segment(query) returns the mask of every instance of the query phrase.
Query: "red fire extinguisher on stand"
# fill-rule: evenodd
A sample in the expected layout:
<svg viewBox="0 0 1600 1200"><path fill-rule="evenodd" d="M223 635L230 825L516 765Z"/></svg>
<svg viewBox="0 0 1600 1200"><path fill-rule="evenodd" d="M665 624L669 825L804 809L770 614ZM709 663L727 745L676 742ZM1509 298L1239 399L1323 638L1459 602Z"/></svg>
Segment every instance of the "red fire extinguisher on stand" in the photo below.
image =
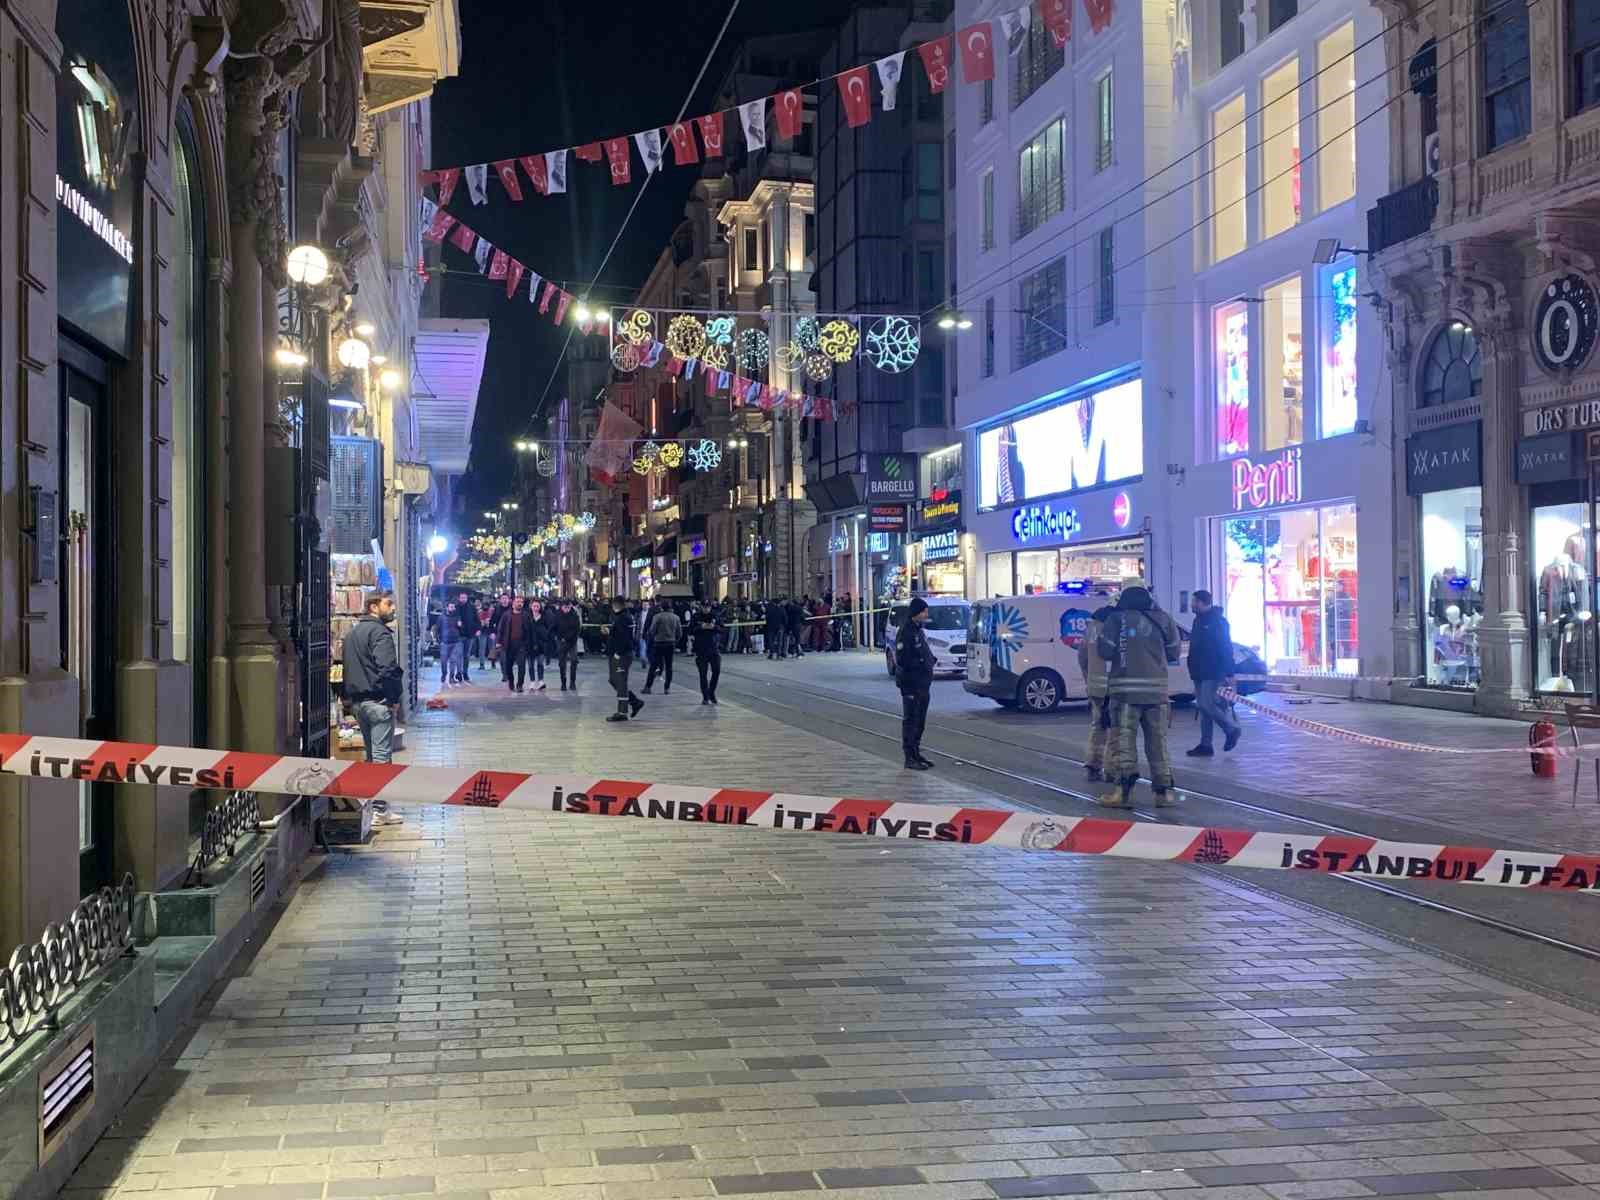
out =
<svg viewBox="0 0 1600 1200"><path fill-rule="evenodd" d="M1553 752L1557 741L1557 728L1548 718L1541 718L1530 726L1528 737L1534 775L1540 777L1555 777L1557 773L1557 758Z"/></svg>

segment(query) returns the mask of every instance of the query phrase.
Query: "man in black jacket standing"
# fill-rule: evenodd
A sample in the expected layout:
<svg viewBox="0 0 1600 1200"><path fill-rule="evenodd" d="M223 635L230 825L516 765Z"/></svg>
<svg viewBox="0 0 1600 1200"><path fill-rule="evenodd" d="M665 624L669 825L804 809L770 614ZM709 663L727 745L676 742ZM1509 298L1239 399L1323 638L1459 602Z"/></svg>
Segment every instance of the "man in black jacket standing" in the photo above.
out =
<svg viewBox="0 0 1600 1200"><path fill-rule="evenodd" d="M805 624L805 618L807 614L807 606L800 600L791 598L786 608L787 642L794 657L802 657L801 639Z"/></svg>
<svg viewBox="0 0 1600 1200"><path fill-rule="evenodd" d="M934 665L934 658L922 628L928 619L928 605L922 597L915 597L910 602L907 617L897 635L896 658L896 676L903 702L902 740L906 769L927 770L934 765L919 752L931 696Z"/></svg>
<svg viewBox="0 0 1600 1200"><path fill-rule="evenodd" d="M1223 751L1233 751L1241 735L1241 728L1229 705L1218 699L1218 688L1232 685L1235 664L1230 626L1221 609L1214 606L1211 593L1201 588L1193 593L1191 603L1194 618L1188 658L1188 671L1196 686L1196 701L1200 714L1200 743L1185 753L1190 757L1209 757L1214 755L1213 742L1214 726L1220 725L1225 733Z"/></svg>
<svg viewBox="0 0 1600 1200"><path fill-rule="evenodd" d="M471 651L480 629L476 606L472 601L470 594L464 591L458 595L456 617L460 643L463 647L462 670L462 681L470 681Z"/></svg>
<svg viewBox="0 0 1600 1200"><path fill-rule="evenodd" d="M578 650L582 624L580 614L570 600L563 600L556 618L556 639L562 691L576 690Z"/></svg>
<svg viewBox="0 0 1600 1200"><path fill-rule="evenodd" d="M607 718L607 722L625 722L638 715L644 704L630 689L628 678L635 647L636 637L634 624L621 597L612 599L612 619L607 641L611 685L616 693L618 704L617 711Z"/></svg>
<svg viewBox="0 0 1600 1200"><path fill-rule="evenodd" d="M723 628L716 614L709 608L702 608L693 615L691 626L691 636L702 696L702 705L717 705L716 690L720 677L722 650Z"/></svg>
<svg viewBox="0 0 1600 1200"><path fill-rule="evenodd" d="M787 612L783 600L775 598L768 601L766 609L765 640L766 655L769 660L784 657L787 637Z"/></svg>
<svg viewBox="0 0 1600 1200"><path fill-rule="evenodd" d="M395 619L395 603L391 592L374 592L367 596L364 615L343 639L343 688L347 703L352 707L362 733L367 762L391 763L395 710L402 700L404 673L399 664L395 641L388 624ZM398 825L404 819L388 811L387 803L376 799L373 803L375 825Z"/></svg>

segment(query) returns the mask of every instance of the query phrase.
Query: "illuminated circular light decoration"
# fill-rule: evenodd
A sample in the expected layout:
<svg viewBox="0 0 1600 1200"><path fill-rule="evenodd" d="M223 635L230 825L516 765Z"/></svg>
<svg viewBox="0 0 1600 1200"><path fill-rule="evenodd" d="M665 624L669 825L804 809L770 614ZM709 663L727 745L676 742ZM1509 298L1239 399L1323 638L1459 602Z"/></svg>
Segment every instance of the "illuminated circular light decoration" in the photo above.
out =
<svg viewBox="0 0 1600 1200"><path fill-rule="evenodd" d="M341 341L338 347L338 357L341 365L354 370L364 369L370 361L370 346L360 338L351 336Z"/></svg>
<svg viewBox="0 0 1600 1200"><path fill-rule="evenodd" d="M616 327L618 335L630 345L641 346L652 340L654 329L654 319L652 313L647 310L635 309L626 314Z"/></svg>
<svg viewBox="0 0 1600 1200"><path fill-rule="evenodd" d="M707 343L715 345L730 345L734 339L735 317L723 315L708 318L705 325Z"/></svg>
<svg viewBox="0 0 1600 1200"><path fill-rule="evenodd" d="M688 449L688 457L691 464L697 471L708 471L716 468L721 463L722 453L719 444L713 439L703 439Z"/></svg>
<svg viewBox="0 0 1600 1200"><path fill-rule="evenodd" d="M536 458L536 469L539 475L546 478L554 477L556 470L556 463L554 454L549 448L541 448L538 452Z"/></svg>
<svg viewBox="0 0 1600 1200"><path fill-rule="evenodd" d="M641 363L641 354L637 345L627 341L619 341L612 346L610 357L611 362L614 368L623 373L630 373L638 369Z"/></svg>
<svg viewBox="0 0 1600 1200"><path fill-rule="evenodd" d="M701 360L707 367L725 371L731 367L731 350L729 346L708 343L702 353Z"/></svg>
<svg viewBox="0 0 1600 1200"><path fill-rule="evenodd" d="M819 336L819 349L836 363L845 364L855 357L860 340L858 329L848 321L843 319L835 319L822 326Z"/></svg>
<svg viewBox="0 0 1600 1200"><path fill-rule="evenodd" d="M670 442L661 446L659 454L659 461L664 468L674 469L680 467L684 459L684 448L679 442Z"/></svg>
<svg viewBox="0 0 1600 1200"><path fill-rule="evenodd" d="M737 357L740 367L746 370L757 370L767 366L771 357L771 349L770 338L764 330L749 329L740 333L737 342Z"/></svg>
<svg viewBox="0 0 1600 1200"><path fill-rule="evenodd" d="M1126 492L1118 492L1113 499L1112 515L1115 526L1120 529L1126 529L1131 520L1131 500Z"/></svg>
<svg viewBox="0 0 1600 1200"><path fill-rule="evenodd" d="M676 356L683 359L694 359L699 357L706 345L706 329L697 318L688 314L679 314L670 322L665 342L668 349Z"/></svg>
<svg viewBox="0 0 1600 1200"><path fill-rule="evenodd" d="M643 475L647 475L658 468L659 462L660 447L655 441L650 441L641 446L633 461L633 468L636 473Z"/></svg>
<svg viewBox="0 0 1600 1200"><path fill-rule="evenodd" d="M901 373L913 367L921 354L920 325L904 317L888 316L874 323L867 335L863 355L873 366L890 373Z"/></svg>
<svg viewBox="0 0 1600 1200"><path fill-rule="evenodd" d="M808 354L820 350L820 331L818 322L815 317L808 316L799 318L795 323L793 330L793 342Z"/></svg>
<svg viewBox="0 0 1600 1200"><path fill-rule="evenodd" d="M775 353L775 357L779 366L787 370L794 370L803 365L807 354L797 343L791 342L780 346Z"/></svg>
<svg viewBox="0 0 1600 1200"><path fill-rule="evenodd" d="M597 523L596 515L593 512L585 511L578 515L577 521L578 527L586 532L594 529Z"/></svg>
<svg viewBox="0 0 1600 1200"><path fill-rule="evenodd" d="M311 244L303 244L293 248L288 254L286 262L286 272L291 282L310 287L320 286L328 279L330 267L326 254L318 247Z"/></svg>
<svg viewBox="0 0 1600 1200"><path fill-rule="evenodd" d="M808 378L815 382L823 382L831 377L834 367L834 360L824 353L820 351L806 355L804 369Z"/></svg>

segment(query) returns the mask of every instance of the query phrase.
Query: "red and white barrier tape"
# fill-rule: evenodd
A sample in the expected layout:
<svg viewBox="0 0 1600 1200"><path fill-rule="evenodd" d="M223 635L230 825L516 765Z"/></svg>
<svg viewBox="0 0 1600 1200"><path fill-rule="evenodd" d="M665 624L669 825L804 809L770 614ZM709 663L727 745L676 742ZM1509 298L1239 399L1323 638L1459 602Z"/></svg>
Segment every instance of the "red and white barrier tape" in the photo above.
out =
<svg viewBox="0 0 1600 1200"><path fill-rule="evenodd" d="M1253 700L1227 689L1223 689L1217 694L1231 703L1242 706L1276 723L1319 736L1371 747L1417 753L1463 756L1516 754L1552 755L1559 758L1590 759L1600 758L1600 747L1545 746L1489 747L1448 747L1401 741L1363 733L1297 716Z"/></svg>
<svg viewBox="0 0 1600 1200"><path fill-rule="evenodd" d="M462 805L857 835L890 840L923 840L1235 867L1431 880L1501 887L1600 891L1600 854L1564 854L1387 841L1371 838L1258 832L938 805L512 772L366 763L201 749L0 734L0 774L40 778L210 788L246 788L266 792L420 804Z"/></svg>

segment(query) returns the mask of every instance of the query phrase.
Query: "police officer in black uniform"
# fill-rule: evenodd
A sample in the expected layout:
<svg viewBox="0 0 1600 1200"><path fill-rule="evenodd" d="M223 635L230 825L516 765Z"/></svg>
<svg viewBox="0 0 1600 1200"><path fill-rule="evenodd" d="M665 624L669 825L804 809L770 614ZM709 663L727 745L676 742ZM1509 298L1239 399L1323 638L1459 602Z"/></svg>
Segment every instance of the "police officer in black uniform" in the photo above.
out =
<svg viewBox="0 0 1600 1200"><path fill-rule="evenodd" d="M629 689L629 676L636 640L634 625L622 597L613 597L612 602L612 620L607 640L610 682L617 696L617 711L607 718L607 722L625 722L638 714L645 704Z"/></svg>
<svg viewBox="0 0 1600 1200"><path fill-rule="evenodd" d="M897 634L896 659L896 675L903 702L902 740L906 769L922 771L932 767L933 763L921 755L920 746L925 727L933 678L934 657L922 629L929 617L927 602L919 596L911 600L906 618Z"/></svg>

